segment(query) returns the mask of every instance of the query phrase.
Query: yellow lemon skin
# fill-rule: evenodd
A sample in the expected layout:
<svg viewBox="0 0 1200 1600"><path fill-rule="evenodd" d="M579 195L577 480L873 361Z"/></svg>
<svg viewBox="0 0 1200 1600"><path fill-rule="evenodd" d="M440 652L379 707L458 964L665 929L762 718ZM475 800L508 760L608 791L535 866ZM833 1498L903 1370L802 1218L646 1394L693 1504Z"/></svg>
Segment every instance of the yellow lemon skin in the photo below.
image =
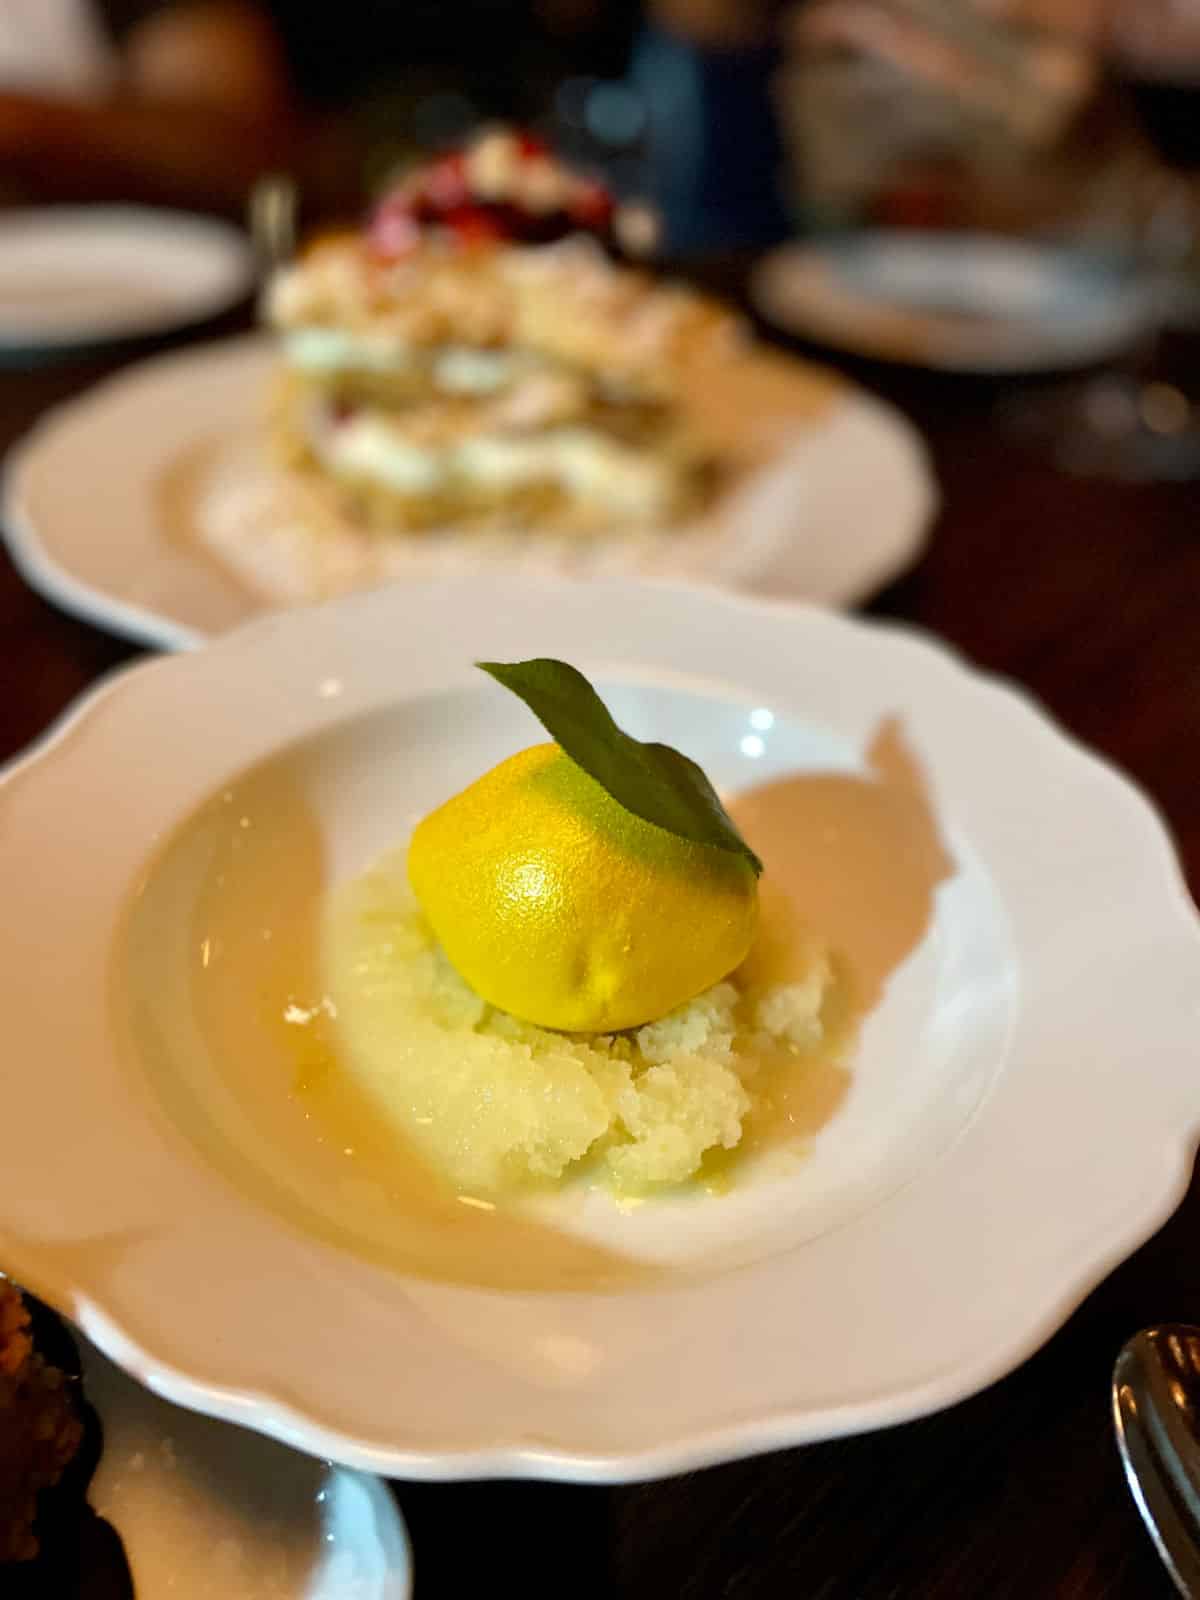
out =
<svg viewBox="0 0 1200 1600"><path fill-rule="evenodd" d="M422 820L412 835L408 857L409 880L431 927L456 970L486 1001L526 1021L560 1031L608 1033L655 1021L720 980L745 959L753 939L757 917L757 878L749 862L730 851L687 841L628 812L554 743L526 749L501 763Z"/></svg>

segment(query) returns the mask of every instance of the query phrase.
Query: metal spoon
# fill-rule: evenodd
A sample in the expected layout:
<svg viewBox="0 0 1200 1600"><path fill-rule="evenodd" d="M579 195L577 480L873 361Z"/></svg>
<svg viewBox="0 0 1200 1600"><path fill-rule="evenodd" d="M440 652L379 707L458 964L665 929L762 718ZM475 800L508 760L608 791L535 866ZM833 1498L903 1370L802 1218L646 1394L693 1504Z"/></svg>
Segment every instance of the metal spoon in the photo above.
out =
<svg viewBox="0 0 1200 1600"><path fill-rule="evenodd" d="M260 269L265 277L292 258L296 248L299 189L296 180L290 174L277 172L263 175L254 183L247 202L247 223L259 259Z"/></svg>
<svg viewBox="0 0 1200 1600"><path fill-rule="evenodd" d="M1144 1522L1180 1594L1200 1600L1200 1327L1171 1323L1141 1331L1125 1344L1116 1361L1113 1378L1113 1417L1117 1440L1128 1484Z"/></svg>

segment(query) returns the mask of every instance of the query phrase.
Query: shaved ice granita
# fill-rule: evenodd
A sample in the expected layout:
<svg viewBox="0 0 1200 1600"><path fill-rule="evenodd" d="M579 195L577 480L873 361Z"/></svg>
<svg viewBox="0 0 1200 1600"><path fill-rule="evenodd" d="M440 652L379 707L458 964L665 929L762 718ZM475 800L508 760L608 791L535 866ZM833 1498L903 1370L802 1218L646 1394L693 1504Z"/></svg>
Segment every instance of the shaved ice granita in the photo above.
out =
<svg viewBox="0 0 1200 1600"><path fill-rule="evenodd" d="M829 950L816 934L806 940L785 982L756 980L751 957L759 931L759 859L739 832L703 771L682 753L625 735L583 675L563 662L543 660L480 666L526 702L553 739L512 754L421 820L409 839L336 893L325 927L325 972L339 1064L376 1116L455 1189L494 1199L580 1176L603 1181L620 1195L642 1195L695 1180L738 1148L759 1099L770 1094L773 1077L830 1054L839 983Z"/></svg>

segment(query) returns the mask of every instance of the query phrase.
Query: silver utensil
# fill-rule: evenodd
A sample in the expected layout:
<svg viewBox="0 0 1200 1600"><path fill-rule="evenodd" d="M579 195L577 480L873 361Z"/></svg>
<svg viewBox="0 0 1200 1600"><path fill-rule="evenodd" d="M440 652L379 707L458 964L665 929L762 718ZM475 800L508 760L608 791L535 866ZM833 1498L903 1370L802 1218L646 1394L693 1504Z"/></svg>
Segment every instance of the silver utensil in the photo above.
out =
<svg viewBox="0 0 1200 1600"><path fill-rule="evenodd" d="M263 275L268 275L291 258L296 249L299 194L297 181L288 173L269 173L259 178L253 186L247 202L247 221Z"/></svg>
<svg viewBox="0 0 1200 1600"><path fill-rule="evenodd" d="M1113 1421L1126 1477L1139 1512L1180 1594L1200 1600L1200 1326L1168 1324L1141 1331L1125 1344L1116 1361L1113 1377Z"/></svg>

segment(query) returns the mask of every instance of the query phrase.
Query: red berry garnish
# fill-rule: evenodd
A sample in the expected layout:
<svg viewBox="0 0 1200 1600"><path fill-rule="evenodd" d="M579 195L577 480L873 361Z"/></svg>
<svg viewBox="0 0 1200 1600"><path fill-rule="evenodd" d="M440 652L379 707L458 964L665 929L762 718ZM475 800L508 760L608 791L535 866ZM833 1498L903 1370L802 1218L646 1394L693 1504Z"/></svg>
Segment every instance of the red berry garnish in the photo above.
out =
<svg viewBox="0 0 1200 1600"><path fill-rule="evenodd" d="M500 217L486 207L469 205L447 215L443 220L446 226L452 230L460 244L467 246L486 244L504 240L509 235Z"/></svg>
<svg viewBox="0 0 1200 1600"><path fill-rule="evenodd" d="M367 240L370 250L378 256L391 259L407 254L415 248L421 239L420 226L410 209L385 204L376 214L369 226Z"/></svg>
<svg viewBox="0 0 1200 1600"><path fill-rule="evenodd" d="M422 187L422 196L437 214L445 214L461 208L469 202L469 189L466 177L465 158L461 153L456 152L441 158L432 164L426 173Z"/></svg>
<svg viewBox="0 0 1200 1600"><path fill-rule="evenodd" d="M523 160L550 156L549 146L546 141L537 136L527 132L521 132L516 135L519 155Z"/></svg>
<svg viewBox="0 0 1200 1600"><path fill-rule="evenodd" d="M603 186L597 182L588 180L580 183L572 196L568 206L568 214L574 222L584 227L602 229L608 226L612 219L613 207L612 198Z"/></svg>

